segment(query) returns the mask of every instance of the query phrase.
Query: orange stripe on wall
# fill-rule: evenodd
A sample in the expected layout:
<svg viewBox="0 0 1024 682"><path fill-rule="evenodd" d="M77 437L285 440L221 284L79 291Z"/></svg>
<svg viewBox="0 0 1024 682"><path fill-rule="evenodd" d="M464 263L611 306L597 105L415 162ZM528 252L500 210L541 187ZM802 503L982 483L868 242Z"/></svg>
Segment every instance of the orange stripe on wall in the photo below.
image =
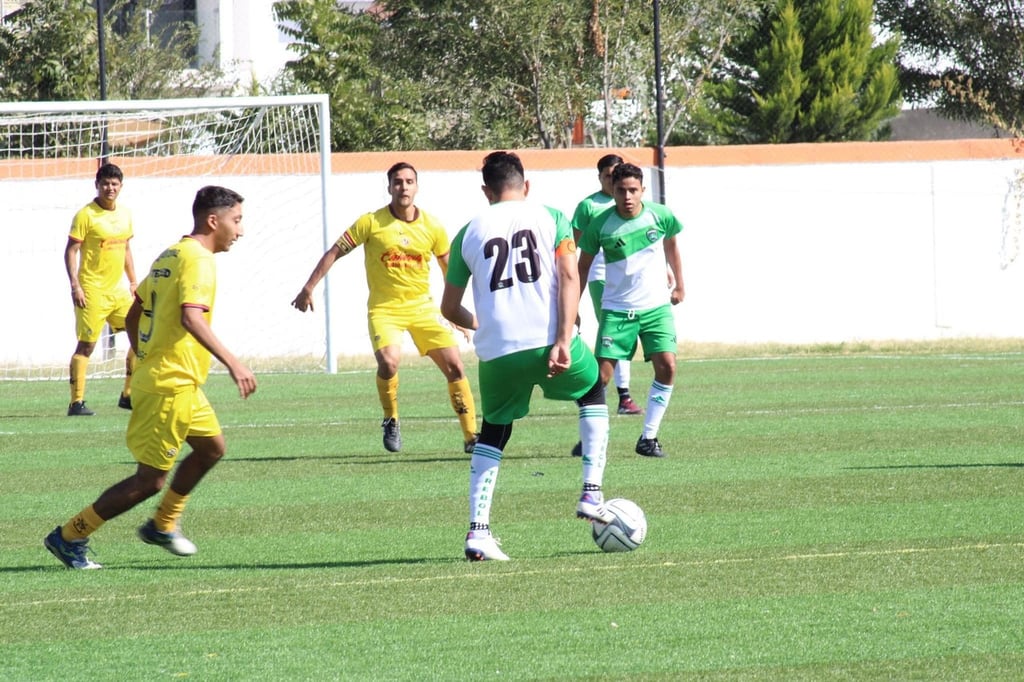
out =
<svg viewBox="0 0 1024 682"><path fill-rule="evenodd" d="M667 147L665 161L667 167L772 165L838 163L918 162L960 160L1024 159L1024 139L967 139L934 141L826 143L810 144ZM311 154L252 155L240 154L226 157L199 156L110 158L130 176L268 175L317 172L318 156ZM488 151L427 151L338 153L330 155L332 174L382 172L398 161L409 162L421 172L479 170ZM596 169L596 161L605 154L617 153L627 161L643 167L653 167L656 161L654 148L533 149L516 150L527 170ZM0 179L19 179L92 178L98 163L93 159L52 159L36 160L0 160Z"/></svg>

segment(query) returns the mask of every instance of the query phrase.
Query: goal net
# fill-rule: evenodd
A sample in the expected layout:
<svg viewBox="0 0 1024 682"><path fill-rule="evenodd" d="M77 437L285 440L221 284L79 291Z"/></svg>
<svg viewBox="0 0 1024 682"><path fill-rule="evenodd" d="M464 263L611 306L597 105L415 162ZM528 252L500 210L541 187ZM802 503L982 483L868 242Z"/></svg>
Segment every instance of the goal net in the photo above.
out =
<svg viewBox="0 0 1024 682"><path fill-rule="evenodd" d="M300 315L288 305L309 273L275 265L295 261L308 262L311 270L327 239L327 181L330 171L327 95L301 96L13 104L0 104L0 200L4 207L4 242L0 280L5 302L4 338L0 348L0 378L65 379L75 343L74 316L63 255L73 214L95 197L94 176L101 159L119 165L125 175L119 202L133 212L134 237L130 244L139 280L162 250L192 230L191 204L197 189L208 184L225 185L245 196L242 237L229 252L218 256L218 293L213 327L225 344L257 371L334 371L324 315ZM90 376L121 375L128 344L125 335L106 331L90 361Z"/></svg>

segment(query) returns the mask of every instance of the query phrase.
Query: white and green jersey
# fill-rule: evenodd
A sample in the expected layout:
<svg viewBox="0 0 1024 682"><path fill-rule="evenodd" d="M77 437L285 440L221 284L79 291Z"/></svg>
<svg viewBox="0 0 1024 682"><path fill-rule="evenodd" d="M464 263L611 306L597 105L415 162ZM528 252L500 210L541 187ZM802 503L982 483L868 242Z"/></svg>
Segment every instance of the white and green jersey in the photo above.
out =
<svg viewBox="0 0 1024 682"><path fill-rule="evenodd" d="M605 285L601 309L624 311L651 309L669 303L663 240L681 232L683 226L665 205L645 202L638 217L628 219L620 217L614 205L593 218L579 240L579 250L592 255L604 254L606 262Z"/></svg>
<svg viewBox="0 0 1024 682"><path fill-rule="evenodd" d="M473 337L478 358L485 361L520 351L551 345L556 340L558 319L558 275L556 267L556 253L572 253L574 247L570 223L564 214L552 208L526 201L506 201L493 204L459 231L452 243L446 281L456 286L466 287L471 277L478 328Z"/></svg>
<svg viewBox="0 0 1024 682"><path fill-rule="evenodd" d="M593 218L614 204L614 198L602 191L598 191L583 199L576 207L572 221L572 226L574 230L582 232L592 222ZM603 253L597 253L594 258L588 274L587 282L601 281L605 280L605 263Z"/></svg>

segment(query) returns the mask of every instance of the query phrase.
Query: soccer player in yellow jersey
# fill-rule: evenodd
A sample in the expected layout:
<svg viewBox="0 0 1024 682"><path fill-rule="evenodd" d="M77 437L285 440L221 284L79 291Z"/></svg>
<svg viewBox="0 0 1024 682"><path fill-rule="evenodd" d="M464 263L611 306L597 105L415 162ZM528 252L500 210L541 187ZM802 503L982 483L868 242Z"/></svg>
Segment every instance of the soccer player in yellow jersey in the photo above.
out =
<svg viewBox="0 0 1024 682"><path fill-rule="evenodd" d="M242 234L242 196L226 188L208 185L198 191L193 204L194 231L166 250L154 262L148 275L140 284L126 320L130 340L139 360L132 380L134 408L127 429L126 442L138 464L134 474L111 487L62 526L58 526L43 540L46 548L71 569L94 569L102 567L87 556L89 536L105 523L161 491L184 443L190 445L192 452L181 461L153 517L138 529L138 538L180 556L194 555L197 547L180 532L178 523L192 490L223 456L227 447L217 417L201 388L206 381L212 354L227 368L242 398L248 398L257 388L255 375L222 344L210 326L216 291L215 253L227 251Z"/></svg>
<svg viewBox="0 0 1024 682"><path fill-rule="evenodd" d="M67 416L91 416L96 413L84 404L87 364L106 322L114 332L123 330L136 285L134 264L129 242L133 235L132 217L128 209L116 203L123 184L123 172L117 165L106 163L97 170L95 181L98 196L74 215L64 255L64 261L70 283L76 322L77 345L70 363L71 400ZM118 404L122 408L131 409L130 382L136 355L130 349L126 358L126 379ZM128 276L130 290L121 286L122 273Z"/></svg>
<svg viewBox="0 0 1024 682"><path fill-rule="evenodd" d="M387 171L390 205L360 217L322 257L291 305L303 312L313 309L312 295L316 286L338 259L363 244L368 289L368 326L377 365L376 383L383 411L383 445L388 451L398 452L401 448L398 402L398 371L403 333L408 331L420 353L431 358L447 378L450 402L460 422L465 452L471 453L477 438L475 404L452 329L441 318L429 290L430 259L435 256L443 273L447 272L449 243L446 231L440 223L417 207L414 202L418 189L418 174L409 163L399 162Z"/></svg>

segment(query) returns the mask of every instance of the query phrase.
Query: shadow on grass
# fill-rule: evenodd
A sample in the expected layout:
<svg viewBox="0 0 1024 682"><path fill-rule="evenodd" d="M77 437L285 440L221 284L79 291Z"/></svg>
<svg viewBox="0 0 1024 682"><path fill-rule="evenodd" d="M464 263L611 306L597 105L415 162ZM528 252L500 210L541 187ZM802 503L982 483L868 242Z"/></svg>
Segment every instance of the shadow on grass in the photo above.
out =
<svg viewBox="0 0 1024 682"><path fill-rule="evenodd" d="M156 564L135 562L129 562L103 565L102 572L119 571L244 570L308 570L358 568L381 566L426 565L444 565L454 563L464 563L465 559L454 557L446 558L416 558L355 561L342 561L248 564L228 564L190 563L186 561ZM41 571L71 571L55 562L32 566L8 567L0 566L0 574L34 573Z"/></svg>
<svg viewBox="0 0 1024 682"><path fill-rule="evenodd" d="M450 462L468 462L470 455L466 454L443 457L423 458L414 456L398 458L394 458L371 454L354 454L350 455L307 455L285 456L255 457L233 457L229 455L218 463L218 467L236 463L283 462L293 461L300 462L307 462L313 460L337 460L345 463L368 464L376 465L387 464L431 463Z"/></svg>
<svg viewBox="0 0 1024 682"><path fill-rule="evenodd" d="M906 465L867 466L843 467L849 470L879 470L902 469L948 469L971 468L1024 468L1024 463L1020 462L1007 462L1003 463L971 463L949 464L928 464Z"/></svg>

